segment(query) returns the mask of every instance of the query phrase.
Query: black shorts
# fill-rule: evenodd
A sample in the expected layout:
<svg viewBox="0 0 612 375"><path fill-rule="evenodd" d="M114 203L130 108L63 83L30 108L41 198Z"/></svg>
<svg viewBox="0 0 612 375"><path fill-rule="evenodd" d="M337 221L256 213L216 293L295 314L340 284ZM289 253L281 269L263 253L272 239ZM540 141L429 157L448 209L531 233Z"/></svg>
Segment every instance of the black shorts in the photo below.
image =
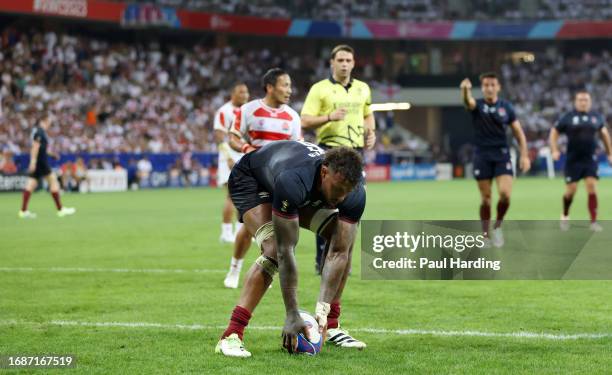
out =
<svg viewBox="0 0 612 375"><path fill-rule="evenodd" d="M508 175L512 176L513 174L511 159L507 148L503 148L498 151L476 152L473 160L474 176L476 180L489 180L502 175Z"/></svg>
<svg viewBox="0 0 612 375"><path fill-rule="evenodd" d="M576 182L584 178L589 177L599 178L598 173L598 162L593 160L575 161L571 161L567 160L565 167L565 181L567 184Z"/></svg>
<svg viewBox="0 0 612 375"><path fill-rule="evenodd" d="M29 177L39 180L38 179L45 177L52 173L52 171L47 162L37 162L35 171L34 172L29 174Z"/></svg>
<svg viewBox="0 0 612 375"><path fill-rule="evenodd" d="M250 153L243 156L237 164L233 167L228 180L228 187L230 196L239 214L238 220L243 223L243 216L247 211L264 203L271 203L271 193L265 187L261 186L252 174L249 163Z"/></svg>

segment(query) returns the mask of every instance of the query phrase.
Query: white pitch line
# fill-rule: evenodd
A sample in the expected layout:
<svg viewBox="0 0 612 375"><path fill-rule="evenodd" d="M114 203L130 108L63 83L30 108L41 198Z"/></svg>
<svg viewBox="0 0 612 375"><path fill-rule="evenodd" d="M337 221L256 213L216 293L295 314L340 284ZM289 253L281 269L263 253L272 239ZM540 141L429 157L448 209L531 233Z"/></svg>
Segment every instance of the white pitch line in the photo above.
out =
<svg viewBox="0 0 612 375"><path fill-rule="evenodd" d="M612 333L554 333L519 331L520 332L492 332L467 330L463 331L449 330L392 329L372 328L355 328L350 331L376 334L395 335L427 336L448 337L474 337L497 338L536 339L559 341L564 341L584 339L589 340L612 338ZM189 330L193 331L208 330L223 330L227 326L215 325L185 324L172 324L141 322L93 322L58 320L54 320L46 322L33 322L14 320L5 320L0 322L0 326L5 325L71 326L92 327L109 328L107 327L132 328L147 328L167 330ZM279 326L249 326L248 330L275 331L279 331L283 328Z"/></svg>
<svg viewBox="0 0 612 375"><path fill-rule="evenodd" d="M82 273L144 273L167 274L192 273L224 273L227 271L216 269L138 269L116 268L97 268L75 267L71 268L61 267L39 268L31 267L0 267L0 272L37 272Z"/></svg>

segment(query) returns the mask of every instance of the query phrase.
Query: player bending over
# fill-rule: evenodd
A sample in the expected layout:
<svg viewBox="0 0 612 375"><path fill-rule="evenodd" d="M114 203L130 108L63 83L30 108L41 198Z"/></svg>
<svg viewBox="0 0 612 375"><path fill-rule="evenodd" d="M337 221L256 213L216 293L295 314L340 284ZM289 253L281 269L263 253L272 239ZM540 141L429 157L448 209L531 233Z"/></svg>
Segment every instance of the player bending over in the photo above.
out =
<svg viewBox="0 0 612 375"><path fill-rule="evenodd" d="M297 290L298 277L294 254L300 227L306 228L325 237L329 247L322 274L319 298L315 310L315 316L321 328L327 327L328 338L342 335L342 341L336 340L338 346L364 348L366 344L353 338L339 326L340 300L348 275L348 268L359 221L365 207L366 194L362 184L362 159L358 152L345 147L333 149L326 152L317 146L306 142L281 141L271 143L256 151L246 154L233 169L229 181L230 194L244 224L253 233L262 253L248 273L238 304L234 309L228 326L214 351L228 356L247 357L251 355L243 346L243 334L254 310L272 282L274 275L280 271L280 282L286 309L286 318L283 330L283 345L290 353L295 350L297 333L305 331L305 325L298 313Z"/></svg>
<svg viewBox="0 0 612 375"><path fill-rule="evenodd" d="M63 207L60 198L60 189L57 177L52 171L48 163L48 155L47 151L48 143L48 138L46 132L51 124L51 114L45 113L39 120L32 132L32 143L30 155L30 161L28 169L29 176L23 193L21 209L18 214L18 218L36 218L36 214L32 213L28 209L29 200L33 191L36 189L39 179L45 178L49 185L49 189L57 209L57 216L62 217L73 214L77 211L73 208Z"/></svg>
<svg viewBox="0 0 612 375"><path fill-rule="evenodd" d="M566 190L563 196L563 209L560 224L562 230L568 230L570 225L569 220L569 210L577 189L578 180L584 179L588 195L588 208L590 213L591 223L590 228L594 231L601 231L602 227L597 222L597 209L598 203L596 189L598 174L598 163L596 154L597 142L597 135L599 134L604 144L608 157L608 162L612 165L612 147L608 130L605 125L605 121L602 115L591 110L592 101L590 94L586 91L579 91L575 94L574 109L562 116L551 130L550 135L550 145L554 161L560 159L560 153L558 147L558 140L560 132L566 134L568 139L567 152L567 158L565 166L565 172Z"/></svg>
<svg viewBox="0 0 612 375"><path fill-rule="evenodd" d="M474 175L477 181L481 197L480 214L483 233L489 238L491 210L491 200L492 180L495 179L499 196L497 207L497 215L492 234L492 242L494 246L499 247L503 246L504 240L501 228L503 219L509 207L512 188L513 172L508 143L506 137L506 129L509 125L520 146L520 169L526 173L530 168L530 160L527 153L527 145L526 138L519 122L516 118L513 107L510 102L498 97L501 87L496 73L485 73L480 76L481 88L484 98L476 100L471 93L472 84L468 78L464 79L460 85L464 106L471 113L475 134Z"/></svg>

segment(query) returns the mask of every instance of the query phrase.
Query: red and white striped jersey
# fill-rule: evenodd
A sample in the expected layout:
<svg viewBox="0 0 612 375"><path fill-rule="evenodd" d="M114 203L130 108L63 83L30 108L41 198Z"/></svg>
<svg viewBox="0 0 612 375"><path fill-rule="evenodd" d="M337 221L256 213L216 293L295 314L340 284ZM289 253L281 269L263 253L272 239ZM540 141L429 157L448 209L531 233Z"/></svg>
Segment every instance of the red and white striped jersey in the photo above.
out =
<svg viewBox="0 0 612 375"><path fill-rule="evenodd" d="M229 101L219 108L215 114L214 119L214 130L220 130L229 133L235 120L236 114L240 112L240 108L233 105L231 101Z"/></svg>
<svg viewBox="0 0 612 375"><path fill-rule="evenodd" d="M297 112L285 104L278 108L272 108L266 105L261 99L256 99L243 105L236 117L231 132L241 137L248 143L255 147L262 147L271 142L282 140L302 140L300 118Z"/></svg>
<svg viewBox="0 0 612 375"><path fill-rule="evenodd" d="M219 108L215 114L214 121L214 130L218 130L222 131L228 135L232 127L235 120L236 116L240 111L240 107L234 106L231 101L229 101ZM243 154L236 151L228 147L229 149L229 155L223 152L219 152L219 164L227 163L228 155L235 163L241 158Z"/></svg>

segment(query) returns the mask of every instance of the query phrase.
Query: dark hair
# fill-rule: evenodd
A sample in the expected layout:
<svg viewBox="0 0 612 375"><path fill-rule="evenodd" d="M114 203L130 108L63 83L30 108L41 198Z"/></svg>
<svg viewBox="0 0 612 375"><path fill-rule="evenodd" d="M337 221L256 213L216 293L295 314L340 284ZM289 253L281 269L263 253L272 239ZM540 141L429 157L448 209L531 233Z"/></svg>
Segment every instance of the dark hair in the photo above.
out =
<svg viewBox="0 0 612 375"><path fill-rule="evenodd" d="M275 86L279 77L283 75L288 75L288 73L282 69L280 68L273 68L271 69L270 69L263 75L262 80L262 85L265 93L266 91L267 93L267 87L268 85Z"/></svg>
<svg viewBox="0 0 612 375"><path fill-rule="evenodd" d="M49 111L45 110L44 110L36 116L36 119L34 125L36 127L40 127L42 121L49 119L51 117L51 113Z"/></svg>
<svg viewBox="0 0 612 375"><path fill-rule="evenodd" d="M332 49L330 57L333 60L338 52L343 51L351 53L354 57L354 49L348 45L344 44L340 44L342 45L338 45Z"/></svg>
<svg viewBox="0 0 612 375"><path fill-rule="evenodd" d="M484 79L488 78L492 78L498 80L499 82L499 78L498 75L494 72L486 72L481 74L480 73L479 79L481 83L482 83Z"/></svg>
<svg viewBox="0 0 612 375"><path fill-rule="evenodd" d="M360 154L352 148L346 147L338 147L326 151L323 163L335 173L340 173L352 186L356 186L363 178L363 160Z"/></svg>
<svg viewBox="0 0 612 375"><path fill-rule="evenodd" d="M246 83L242 81L237 81L230 87L232 87L232 91L234 91L237 87L242 86L243 86L243 85L248 87Z"/></svg>
<svg viewBox="0 0 612 375"><path fill-rule="evenodd" d="M585 88L581 88L581 89L576 90L574 94L574 98L575 98L580 94L588 94L590 97L590 92L586 89Z"/></svg>

